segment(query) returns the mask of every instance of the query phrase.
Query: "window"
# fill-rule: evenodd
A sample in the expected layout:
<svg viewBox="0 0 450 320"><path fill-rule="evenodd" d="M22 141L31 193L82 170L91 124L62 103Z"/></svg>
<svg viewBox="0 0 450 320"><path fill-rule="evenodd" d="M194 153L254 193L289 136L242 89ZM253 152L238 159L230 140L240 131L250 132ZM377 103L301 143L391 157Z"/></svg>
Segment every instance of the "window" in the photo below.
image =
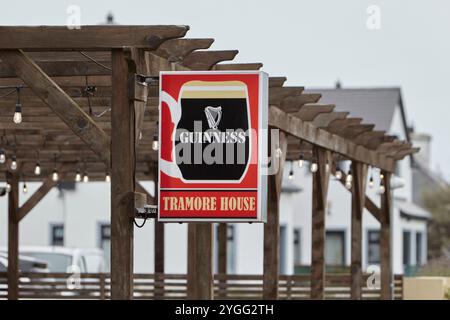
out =
<svg viewBox="0 0 450 320"><path fill-rule="evenodd" d="M416 265L418 265L419 266L423 264L423 257L422 252L423 244L423 236L421 232L417 232L416 235Z"/></svg>
<svg viewBox="0 0 450 320"><path fill-rule="evenodd" d="M345 266L345 231L326 231L325 255L325 262L327 266Z"/></svg>
<svg viewBox="0 0 450 320"><path fill-rule="evenodd" d="M227 258L226 256L227 262L227 268L226 272L232 274L236 272L236 249L237 245L236 236L236 229L235 225L227 224ZM214 254L215 258L215 264L214 268L216 273L218 272L218 254L219 240L218 225L216 225L215 230L216 235L215 238Z"/></svg>
<svg viewBox="0 0 450 320"><path fill-rule="evenodd" d="M369 230L367 234L367 252L368 264L379 264L380 262L380 232L376 230Z"/></svg>
<svg viewBox="0 0 450 320"><path fill-rule="evenodd" d="M52 224L51 227L51 245L54 246L64 246L64 225L62 224Z"/></svg>
<svg viewBox="0 0 450 320"><path fill-rule="evenodd" d="M104 257L105 263L105 272L109 272L110 268L110 241L111 237L110 232L110 224L100 224L100 227L99 248L103 250Z"/></svg>
<svg viewBox="0 0 450 320"><path fill-rule="evenodd" d="M411 233L408 231L403 231L403 265L408 266L411 264Z"/></svg>
<svg viewBox="0 0 450 320"><path fill-rule="evenodd" d="M301 263L301 229L299 228L295 228L294 231L294 237L293 241L294 247L294 265L300 265Z"/></svg>

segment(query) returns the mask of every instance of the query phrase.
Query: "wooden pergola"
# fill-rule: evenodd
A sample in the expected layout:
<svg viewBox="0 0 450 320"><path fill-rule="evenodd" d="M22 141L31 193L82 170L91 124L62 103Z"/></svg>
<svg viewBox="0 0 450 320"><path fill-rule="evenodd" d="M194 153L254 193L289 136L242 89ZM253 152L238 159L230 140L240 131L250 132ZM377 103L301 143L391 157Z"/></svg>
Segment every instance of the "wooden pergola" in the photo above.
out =
<svg viewBox="0 0 450 320"><path fill-rule="evenodd" d="M131 299L133 295L133 233L136 208L155 201L139 182L146 180L155 180L157 176L157 152L152 149L158 122L158 74L164 70L256 70L262 67L261 63L223 63L234 59L238 50L220 51L207 50L215 40L185 38L188 26L83 26L78 30L70 30L65 27L0 27L0 117L1 147L7 161L0 165L0 178L10 185L8 213L8 299L17 299L19 278L18 257L20 222L59 181L73 181L78 173L88 175L90 181L103 181L107 175L111 177L111 298L116 299ZM279 141L272 141L272 156L276 147L281 149L281 171L269 177L268 220L264 227L264 273L264 299L278 298L279 256L279 202L284 161L303 159L317 162L318 170L313 176L312 249L311 298L320 299L324 297L325 270L324 255L325 223L328 183L338 160L350 160L352 173L351 297L361 299L362 212L366 207L381 224L381 297L389 300L392 296L391 237L390 233L391 199L390 185L386 182L380 208L365 195L368 166L379 168L388 182L395 169L396 162L417 151L411 144L374 129L374 125L363 123L363 119L348 117L348 112L334 112L334 105L320 105L320 94L305 94L302 87L284 86L285 77L271 77L269 87L269 126L280 130ZM196 223L188 226L188 297L198 299L213 299L212 224ZM155 275L164 273L164 223L155 223ZM42 181L42 186L19 208L19 180L28 181ZM218 229L219 247L219 273L226 273L226 224L220 224ZM17 103L21 104L22 122L17 124L12 121ZM55 170L59 176L58 182L51 178ZM40 176L34 173L37 164L41 169Z"/></svg>

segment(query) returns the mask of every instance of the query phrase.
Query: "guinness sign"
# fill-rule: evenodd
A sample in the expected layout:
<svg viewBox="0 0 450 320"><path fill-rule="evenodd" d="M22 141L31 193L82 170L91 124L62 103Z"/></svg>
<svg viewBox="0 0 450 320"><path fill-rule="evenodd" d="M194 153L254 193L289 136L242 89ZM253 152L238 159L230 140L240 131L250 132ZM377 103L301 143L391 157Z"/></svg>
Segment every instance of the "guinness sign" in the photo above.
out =
<svg viewBox="0 0 450 320"><path fill-rule="evenodd" d="M160 72L160 101L159 198L159 221L222 221L233 222L265 221L267 182L266 177L261 174L261 160L267 149L268 77L264 72L212 72Z"/></svg>

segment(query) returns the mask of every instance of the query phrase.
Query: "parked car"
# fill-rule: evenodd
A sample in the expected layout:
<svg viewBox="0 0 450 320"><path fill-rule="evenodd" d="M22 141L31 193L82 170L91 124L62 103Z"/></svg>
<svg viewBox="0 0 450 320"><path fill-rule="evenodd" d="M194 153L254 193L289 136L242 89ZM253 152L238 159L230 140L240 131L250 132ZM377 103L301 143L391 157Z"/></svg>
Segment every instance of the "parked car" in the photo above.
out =
<svg viewBox="0 0 450 320"><path fill-rule="evenodd" d="M48 272L48 265L46 261L34 257L23 255L19 255L19 272ZM7 272L8 264L8 255L5 251L0 251L0 272Z"/></svg>
<svg viewBox="0 0 450 320"><path fill-rule="evenodd" d="M20 254L35 258L47 262L48 266L49 272L57 273L74 272L75 267L78 267L80 273L100 273L104 272L104 259L102 250L94 248L93 249L58 247L36 247L31 246L27 247L20 247Z"/></svg>

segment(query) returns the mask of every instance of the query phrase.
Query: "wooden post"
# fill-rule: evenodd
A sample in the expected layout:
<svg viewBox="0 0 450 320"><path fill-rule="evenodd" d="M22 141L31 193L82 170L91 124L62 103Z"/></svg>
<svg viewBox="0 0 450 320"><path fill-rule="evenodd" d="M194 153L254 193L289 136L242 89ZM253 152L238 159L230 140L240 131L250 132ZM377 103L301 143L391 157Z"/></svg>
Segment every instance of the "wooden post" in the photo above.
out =
<svg viewBox="0 0 450 320"><path fill-rule="evenodd" d="M111 299L132 299L133 295L133 231L134 201L130 201L129 194L135 191L135 130L134 105L130 104L128 88L128 80L130 75L134 73L128 54L121 49L112 49L112 94L111 129Z"/></svg>
<svg viewBox="0 0 450 320"><path fill-rule="evenodd" d="M277 173L268 177L268 196L267 221L264 225L264 273L263 277L264 281L263 286L263 299L278 299L279 265L279 202L280 198L284 164L287 150L287 140L284 132L280 132L279 140L278 144L270 141L271 155L275 153L277 148L280 148L282 154L279 160L279 169ZM272 159L276 158L272 156Z"/></svg>
<svg viewBox="0 0 450 320"><path fill-rule="evenodd" d="M367 165L359 162L353 161L351 167L352 175L353 179L352 184L352 202L351 225L351 299L358 300L362 299L362 218L364 207L367 172Z"/></svg>
<svg viewBox="0 0 450 320"><path fill-rule="evenodd" d="M331 163L331 153L319 147L314 147L313 151L318 168L317 172L313 173L312 217L312 250L311 273L311 299L324 299L325 273L325 220L327 201L327 196ZM327 169L327 161L329 165Z"/></svg>
<svg viewBox="0 0 450 320"><path fill-rule="evenodd" d="M11 187L11 189L8 195L8 270L7 278L8 284L8 300L17 300L19 297L19 226L18 213L19 205L18 207L19 199L19 175L7 172L7 180Z"/></svg>
<svg viewBox="0 0 450 320"><path fill-rule="evenodd" d="M154 261L155 283L155 299L158 299L165 295L163 293L164 287L164 276L165 262L164 264L165 256L165 227L164 223L158 222L155 218L154 231ZM155 200L157 204L158 198L158 170L156 170L155 177Z"/></svg>
<svg viewBox="0 0 450 320"><path fill-rule="evenodd" d="M380 281L381 287L380 298L384 300L389 300L393 299L393 275L392 271L391 232L391 213L392 205L391 196L392 198L390 183L391 177L391 173L385 172L381 172L384 176L383 183L384 183L385 191L381 196L381 211L380 218L381 222L380 243Z"/></svg>
<svg viewBox="0 0 450 320"><path fill-rule="evenodd" d="M188 299L205 300L213 300L213 257L212 253L213 245L213 231L211 223L190 223L188 227Z"/></svg>
<svg viewBox="0 0 450 320"><path fill-rule="evenodd" d="M219 223L217 229L218 249L217 247L218 253L218 274L222 276L227 274L227 263L228 241L228 232L226 223ZM219 298L225 298L226 294L226 278L220 278L218 283L219 289Z"/></svg>

